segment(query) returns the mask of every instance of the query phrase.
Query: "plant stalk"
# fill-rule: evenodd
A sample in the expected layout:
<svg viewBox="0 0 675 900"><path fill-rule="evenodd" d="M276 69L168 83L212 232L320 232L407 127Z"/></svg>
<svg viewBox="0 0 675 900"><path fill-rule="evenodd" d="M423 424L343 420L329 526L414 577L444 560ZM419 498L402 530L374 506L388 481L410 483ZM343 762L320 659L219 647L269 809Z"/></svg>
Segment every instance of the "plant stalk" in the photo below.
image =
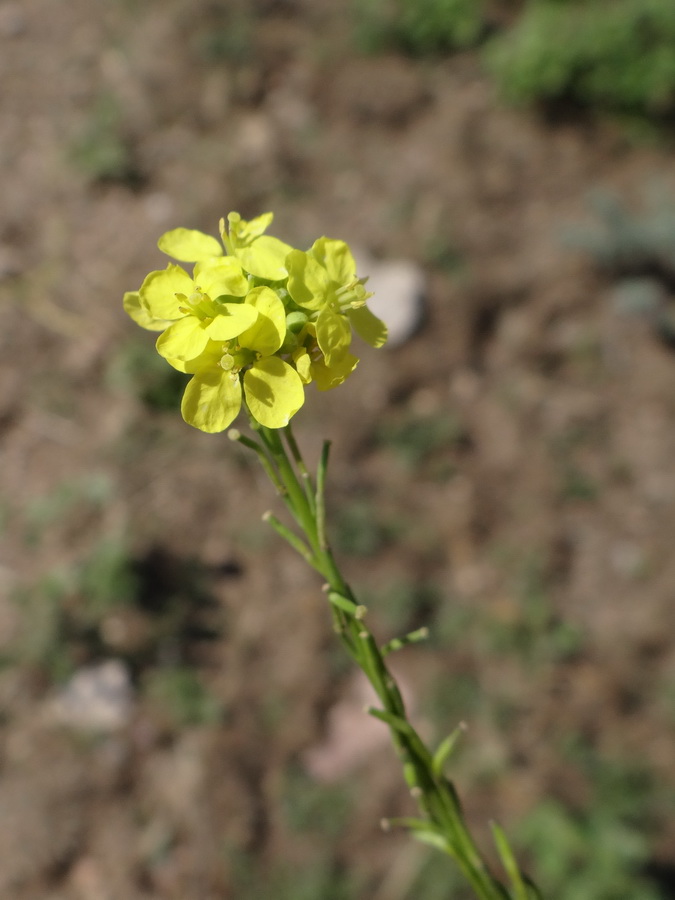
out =
<svg viewBox="0 0 675 900"><path fill-rule="evenodd" d="M315 488L291 430L282 428L293 459L288 454L278 431L258 426L257 430L270 465L283 486L282 496L302 534L294 540L277 528L296 549L303 548L302 556L325 580L336 631L348 653L370 681L382 705L382 710L368 710L388 725L394 746L403 766L404 776L424 818L420 820L405 820L415 837L440 849L453 858L480 900L519 900L523 895L523 877L517 868L503 832L499 831L498 847L512 886L510 891L491 872L466 824L460 802L452 782L435 769L434 758L408 719L402 695L385 661L385 655L397 646L395 641L380 648L363 619L365 608L361 606L339 568L325 536L325 479L329 445L324 445ZM540 897L536 888L532 887L531 898ZM403 647L407 640L401 639L398 644Z"/></svg>

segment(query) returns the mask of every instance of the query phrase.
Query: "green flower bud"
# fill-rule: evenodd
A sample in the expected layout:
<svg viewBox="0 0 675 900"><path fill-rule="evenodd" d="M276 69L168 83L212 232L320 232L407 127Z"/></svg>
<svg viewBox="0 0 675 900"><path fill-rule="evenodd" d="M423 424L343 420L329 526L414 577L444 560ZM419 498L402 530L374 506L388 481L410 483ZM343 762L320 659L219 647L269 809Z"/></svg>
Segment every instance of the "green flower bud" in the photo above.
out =
<svg viewBox="0 0 675 900"><path fill-rule="evenodd" d="M287 330L295 334L299 333L308 320L308 315L301 311L296 311L289 313L286 317Z"/></svg>

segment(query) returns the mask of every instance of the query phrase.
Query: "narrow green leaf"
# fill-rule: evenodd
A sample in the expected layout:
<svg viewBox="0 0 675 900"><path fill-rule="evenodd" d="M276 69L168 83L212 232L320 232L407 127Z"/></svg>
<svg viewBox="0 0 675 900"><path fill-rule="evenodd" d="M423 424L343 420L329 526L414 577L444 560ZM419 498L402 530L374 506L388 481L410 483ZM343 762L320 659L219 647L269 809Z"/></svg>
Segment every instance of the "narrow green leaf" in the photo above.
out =
<svg viewBox="0 0 675 900"><path fill-rule="evenodd" d="M315 561L310 549L300 538L270 512L266 512L263 516L263 520L269 523L274 530L313 567L315 567Z"/></svg>
<svg viewBox="0 0 675 900"><path fill-rule="evenodd" d="M428 831L417 831L411 832L412 837L420 842L433 847L453 857L457 856L456 855L450 844L443 836L427 830Z"/></svg>
<svg viewBox="0 0 675 900"><path fill-rule="evenodd" d="M515 891L514 900L531 900L532 896L524 882L516 860L505 833L497 823L493 822L490 824L493 836L501 861Z"/></svg>
<svg viewBox="0 0 675 900"><path fill-rule="evenodd" d="M412 737L416 736L412 725L404 719L392 713L372 707L367 707L368 714L383 721L393 729L402 734L408 737Z"/></svg>
<svg viewBox="0 0 675 900"><path fill-rule="evenodd" d="M326 528L325 489L327 470L331 445L330 441L324 441L320 458L317 470L317 477L316 500L315 504L316 510L316 516L317 534L319 545L324 551L327 547Z"/></svg>
<svg viewBox="0 0 675 900"><path fill-rule="evenodd" d="M300 474L300 478L305 495L311 512L315 515L316 509L316 498L311 476L307 468L296 440L290 422L283 430L287 442L297 469Z"/></svg>
<svg viewBox="0 0 675 900"><path fill-rule="evenodd" d="M354 602L333 591L329 591L327 595L330 603L350 615L355 616L358 607Z"/></svg>
<svg viewBox="0 0 675 900"><path fill-rule="evenodd" d="M410 644L419 642L427 639L429 635L429 630L426 626L420 628L401 637L393 639L381 647L381 652L384 657L394 651L401 649Z"/></svg>
<svg viewBox="0 0 675 900"><path fill-rule="evenodd" d="M453 731L453 732L444 739L434 754L432 761L432 769L435 777L439 777L442 773L445 764L453 752L459 738L466 730L466 724L460 723Z"/></svg>

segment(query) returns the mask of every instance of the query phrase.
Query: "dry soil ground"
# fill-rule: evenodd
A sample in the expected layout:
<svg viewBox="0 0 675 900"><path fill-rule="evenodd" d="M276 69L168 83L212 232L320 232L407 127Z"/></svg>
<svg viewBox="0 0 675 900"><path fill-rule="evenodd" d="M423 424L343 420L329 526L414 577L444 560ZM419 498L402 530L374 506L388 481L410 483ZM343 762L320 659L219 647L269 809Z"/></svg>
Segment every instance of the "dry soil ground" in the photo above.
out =
<svg viewBox="0 0 675 900"><path fill-rule="evenodd" d="M470 816L482 836L492 816L512 830L548 797L593 823L594 804L607 804L610 825L622 814L621 796L652 824L645 858L666 874L675 857L674 768L675 356L646 318L620 316L611 300L611 280L560 240L564 226L589 219L588 192L601 186L638 205L648 181L675 190L671 152L631 145L611 123L543 120L534 113L505 109L472 54L431 61L358 57L344 11L314 0L233 5L175 0L91 4L90 0L8 0L0 4L0 437L1 581L0 896L13 900L167 900L278 897L442 898L450 889L414 886L426 863L401 835L380 834L380 817L411 810L391 751L364 723L360 691L333 645L328 613L315 581L259 520L274 499L265 480L229 440L193 432L176 413L175 388L153 364L152 339L126 319L119 299L163 262L154 242L162 231L180 224L212 231L223 213L275 211L274 234L302 247L325 232L386 258L412 258L429 273L428 315L418 334L401 348L366 353L353 379L333 395L312 394L295 430L313 460L324 435L335 441L330 493L337 549L383 637L430 622L434 639L400 654L399 669L424 730L440 735L464 718L470 729L454 770ZM111 659L122 660L132 680L134 702L121 728L92 734L58 724L54 697L73 671ZM615 832L591 825L608 853L623 853Z"/></svg>

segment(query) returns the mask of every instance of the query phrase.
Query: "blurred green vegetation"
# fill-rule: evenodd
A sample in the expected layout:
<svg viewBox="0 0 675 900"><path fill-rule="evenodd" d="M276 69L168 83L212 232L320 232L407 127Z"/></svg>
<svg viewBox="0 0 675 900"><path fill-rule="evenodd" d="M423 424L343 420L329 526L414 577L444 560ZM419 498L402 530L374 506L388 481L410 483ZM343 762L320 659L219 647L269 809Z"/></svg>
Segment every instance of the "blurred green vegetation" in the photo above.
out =
<svg viewBox="0 0 675 900"><path fill-rule="evenodd" d="M200 649L219 636L221 626L218 607L209 590L210 571L196 561L174 557L159 548L152 548L140 558L133 555L124 537L110 534L102 536L81 559L71 565L58 567L13 593L13 599L21 613L22 626L6 662L31 666L51 681L63 681L79 666L112 656L126 660L136 677L149 670L158 670L147 682L147 688L174 720L181 723L210 720L210 701L195 683L190 666L200 667Z"/></svg>
<svg viewBox="0 0 675 900"><path fill-rule="evenodd" d="M483 14L484 4L479 0L361 0L354 4L355 38L358 47L365 52L374 53L395 49L417 56L424 56L472 46L476 44L484 33L485 25Z"/></svg>
<svg viewBox="0 0 675 900"><path fill-rule="evenodd" d="M122 104L112 92L102 92L94 101L80 130L71 143L69 155L72 163L93 182L105 182L114 181L123 182L131 186L138 186L143 180L141 174L136 165L130 141L125 130Z"/></svg>
<svg viewBox="0 0 675 900"><path fill-rule="evenodd" d="M376 430L375 439L378 444L391 450L395 457L409 472L438 481L445 481L456 472L456 454L466 448L469 439L465 426L457 415L444 409L440 412L419 414L406 409L393 409L383 416Z"/></svg>
<svg viewBox="0 0 675 900"><path fill-rule="evenodd" d="M495 552L496 559L505 573L512 604L508 616L497 622L489 614L482 623L481 631L490 653L515 656L529 669L533 670L577 655L583 649L583 636L578 626L562 617L556 609L552 597L554 582L551 562L542 553L530 549L522 551L511 548L498 548Z"/></svg>
<svg viewBox="0 0 675 900"><path fill-rule="evenodd" d="M440 586L428 577L415 578L411 573L409 576L396 579L360 592L361 599L368 608L377 612L378 618L385 624L388 635L398 637L405 633L424 626L435 620L442 600L442 592Z"/></svg>
<svg viewBox="0 0 675 900"><path fill-rule="evenodd" d="M585 447L598 445L598 427L592 428L575 426L568 429L551 440L551 454L555 462L558 475L558 495L563 502L579 501L592 502L598 499L601 493L601 484L586 471L582 456Z"/></svg>
<svg viewBox="0 0 675 900"><path fill-rule="evenodd" d="M63 481L51 491L29 502L24 509L23 535L27 545L36 546L53 527L61 527L66 518L76 516L90 516L101 511L110 500L114 489L112 482L104 472L90 472L75 478Z"/></svg>
<svg viewBox="0 0 675 900"><path fill-rule="evenodd" d="M282 808L287 827L294 833L314 834L319 833L322 840L336 840L347 827L354 807L353 788L348 784L339 783L331 785L318 783L299 767L291 767L286 775L282 793Z"/></svg>
<svg viewBox="0 0 675 900"><path fill-rule="evenodd" d="M473 894L471 890L467 888L455 867L449 865L446 857L436 852L425 851L415 878L410 890L406 894L406 900L460 900L471 900Z"/></svg>
<svg viewBox="0 0 675 900"><path fill-rule="evenodd" d="M344 867L338 865L326 851L313 854L311 859L303 860L301 865L279 862L269 867L261 866L259 858L254 855L230 854L232 865L232 887L238 900L257 900L270 896L278 900L351 900L359 895L359 887L354 876Z"/></svg>
<svg viewBox="0 0 675 900"><path fill-rule="evenodd" d="M331 533L336 550L345 556L364 557L373 557L395 541L405 527L405 523L388 518L366 496L344 502L334 511Z"/></svg>
<svg viewBox="0 0 675 900"><path fill-rule="evenodd" d="M627 763L602 756L579 736L568 741L567 753L570 763L582 774L588 786L588 799L583 809L575 809L569 802L553 798L542 801L519 826L518 839L535 861L537 874L552 896L565 900L623 900L628 897L643 900L664 900L665 895L656 884L645 876L650 858L651 839L659 830L658 809L663 806L663 788L650 773L635 762Z"/></svg>
<svg viewBox="0 0 675 900"><path fill-rule="evenodd" d="M595 222L587 225L578 224L567 226L562 233L562 240L567 246L584 252L590 256L599 271L613 279L614 287L611 295L612 309L616 314L643 320L652 328L656 336L671 348L675 347L675 309L672 302L672 294L675 287L675 199L671 190L665 185L652 184L647 186L639 203L633 205L612 190L595 190L587 200Z"/></svg>
<svg viewBox="0 0 675 900"><path fill-rule="evenodd" d="M665 123L675 114L675 5L669 0L531 0L510 6L472 0L365 0L354 5L354 39L360 50L370 53L398 51L421 58L482 45L484 64L497 82L505 100L516 103L563 102L624 117L642 134L649 118Z"/></svg>
<svg viewBox="0 0 675 900"><path fill-rule="evenodd" d="M219 722L223 713L222 705L217 698L205 685L196 669L186 666L160 666L149 671L143 681L143 693L159 710L177 730L190 726L213 725Z"/></svg>
<svg viewBox="0 0 675 900"><path fill-rule="evenodd" d="M511 29L494 38L486 53L488 67L499 83L505 97L512 101L569 100L595 109L642 116L667 116L675 109L675 5L669 0L530 0Z"/></svg>
<svg viewBox="0 0 675 900"><path fill-rule="evenodd" d="M504 594L496 605L482 603L469 605L451 600L437 601L435 618L426 622L430 627L430 640L435 647L458 646L475 658L500 656L512 658L528 671L533 673L554 663L575 657L585 648L583 635L576 623L563 617L554 603L555 568L552 560L535 548L524 549L498 546L492 549L493 564L499 571Z"/></svg>
<svg viewBox="0 0 675 900"><path fill-rule="evenodd" d="M290 766L281 787L280 807L285 831L293 839L289 844L295 859L277 860L268 865L261 865L260 857L232 850L229 857L232 868L232 886L236 897L242 900L257 900L262 897L273 896L279 900L350 900L363 895L363 878L340 860L336 848L342 835L347 832L354 809L354 787L341 782L334 785L318 784L299 767Z"/></svg>
<svg viewBox="0 0 675 900"><path fill-rule="evenodd" d="M106 382L111 387L140 398L149 409L160 411L177 411L180 407L182 395L186 384L190 377L169 366L163 358L158 355L152 342L147 340L147 335L132 337L120 345L119 349L109 362L106 373Z"/></svg>
<svg viewBox="0 0 675 900"><path fill-rule="evenodd" d="M250 2L231 1L225 4L211 4L195 21L195 31L192 36L192 43L195 55L206 63L215 64L222 63L243 64L254 55L254 33L256 24L260 14Z"/></svg>
<svg viewBox="0 0 675 900"><path fill-rule="evenodd" d="M647 188L640 203L632 205L615 192L608 190L596 190L588 196L588 204L594 223L587 225L570 225L563 230L562 239L567 246L587 252L597 265L605 271L617 277L650 275L675 280L675 198L667 186L654 184Z"/></svg>

